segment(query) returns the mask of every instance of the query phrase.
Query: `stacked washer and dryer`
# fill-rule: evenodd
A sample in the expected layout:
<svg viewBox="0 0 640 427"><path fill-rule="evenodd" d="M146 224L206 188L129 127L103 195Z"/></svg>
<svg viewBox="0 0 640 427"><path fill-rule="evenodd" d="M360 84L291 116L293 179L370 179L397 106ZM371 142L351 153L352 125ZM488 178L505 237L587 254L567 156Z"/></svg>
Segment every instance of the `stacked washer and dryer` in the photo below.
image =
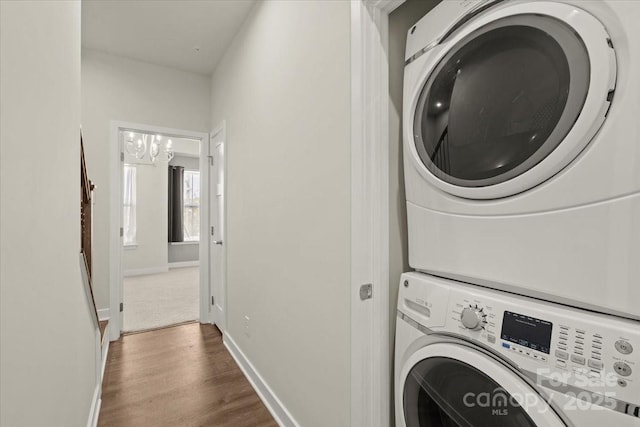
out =
<svg viewBox="0 0 640 427"><path fill-rule="evenodd" d="M409 264L416 272L403 274L399 293L395 359L396 426L577 426L640 426L640 1L598 1L444 0L408 31L405 60L403 137L409 242Z"/></svg>

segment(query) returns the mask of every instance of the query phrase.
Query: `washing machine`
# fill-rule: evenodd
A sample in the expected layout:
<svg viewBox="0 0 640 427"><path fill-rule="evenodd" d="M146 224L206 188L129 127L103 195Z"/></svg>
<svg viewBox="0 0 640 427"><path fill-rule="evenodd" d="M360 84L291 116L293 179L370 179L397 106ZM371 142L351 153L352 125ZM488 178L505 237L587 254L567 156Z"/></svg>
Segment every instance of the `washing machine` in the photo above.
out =
<svg viewBox="0 0 640 427"><path fill-rule="evenodd" d="M564 426L587 427L640 427L640 322L597 313L413 272L404 274L401 279L398 301L395 353L395 401L396 427L446 427L450 426L497 427L557 427Z"/></svg>
<svg viewBox="0 0 640 427"><path fill-rule="evenodd" d="M409 263L413 270L633 319L640 318L640 168L640 1L494 1L450 0L442 2L408 31L406 50L403 129L405 178L409 239Z"/></svg>

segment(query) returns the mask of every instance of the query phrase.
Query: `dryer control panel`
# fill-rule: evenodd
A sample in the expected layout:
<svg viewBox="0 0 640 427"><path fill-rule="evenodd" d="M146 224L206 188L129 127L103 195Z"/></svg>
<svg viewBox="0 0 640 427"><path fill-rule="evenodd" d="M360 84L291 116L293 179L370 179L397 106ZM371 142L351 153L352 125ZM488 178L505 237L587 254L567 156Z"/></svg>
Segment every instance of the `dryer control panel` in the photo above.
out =
<svg viewBox="0 0 640 427"><path fill-rule="evenodd" d="M586 311L553 303L416 273L403 274L399 296L398 309L421 325L426 330L463 336L494 353L498 354L543 385L556 384L587 399L612 398L621 405L628 403L629 409L623 408L618 410L640 411L640 399L640 322ZM431 307L427 310L414 311L416 307Z"/></svg>

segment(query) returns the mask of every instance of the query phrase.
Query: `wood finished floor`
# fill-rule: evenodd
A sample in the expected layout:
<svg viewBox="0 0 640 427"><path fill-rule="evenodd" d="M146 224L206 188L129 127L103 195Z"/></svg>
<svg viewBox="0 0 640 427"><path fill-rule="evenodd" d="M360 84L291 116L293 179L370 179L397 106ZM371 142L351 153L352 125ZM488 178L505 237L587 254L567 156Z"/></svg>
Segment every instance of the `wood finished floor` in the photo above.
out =
<svg viewBox="0 0 640 427"><path fill-rule="evenodd" d="M220 332L214 326L192 323L141 333L126 335L110 345L103 384L99 426L137 427L188 426L227 426L231 427L258 426L278 426L224 346Z"/></svg>

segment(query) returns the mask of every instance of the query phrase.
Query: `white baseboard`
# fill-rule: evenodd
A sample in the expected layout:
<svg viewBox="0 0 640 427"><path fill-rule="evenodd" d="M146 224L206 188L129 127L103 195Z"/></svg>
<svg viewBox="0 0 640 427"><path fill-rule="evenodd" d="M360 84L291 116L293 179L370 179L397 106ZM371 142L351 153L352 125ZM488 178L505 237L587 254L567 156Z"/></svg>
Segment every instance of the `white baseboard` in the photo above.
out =
<svg viewBox="0 0 640 427"><path fill-rule="evenodd" d="M101 393L109 347L110 343L109 338L104 340L100 340L99 348L100 354L100 371L99 380L94 391L88 420L87 427L97 427L98 423L101 405ZM109 329L110 325L106 325L105 334L108 338Z"/></svg>
<svg viewBox="0 0 640 427"><path fill-rule="evenodd" d="M97 311L98 315L98 319L101 321L110 319L110 310L109 308L105 308L103 309L98 309Z"/></svg>
<svg viewBox="0 0 640 427"><path fill-rule="evenodd" d="M100 377L102 382L104 378L104 376L109 347L110 343L110 339L105 339L101 349L101 373ZM108 337L110 324L109 326L108 324L107 327L105 331L105 336Z"/></svg>
<svg viewBox="0 0 640 427"><path fill-rule="evenodd" d="M165 273L169 270L168 266L160 266L156 267L152 267L148 268L136 269L125 270L123 274L125 278L127 277L152 274Z"/></svg>
<svg viewBox="0 0 640 427"><path fill-rule="evenodd" d="M252 386L280 427L299 427L299 425L287 409L260 375L255 368L236 344L229 334L225 333L223 336L223 343L237 363Z"/></svg>
<svg viewBox="0 0 640 427"><path fill-rule="evenodd" d="M102 383L97 384L93 396L89 416L87 423L87 427L97 427L98 420L101 404L101 392L100 394Z"/></svg>
<svg viewBox="0 0 640 427"><path fill-rule="evenodd" d="M196 267L200 265L199 260L195 260L195 261L172 262L168 263L168 268L170 269L179 268L192 267Z"/></svg>

